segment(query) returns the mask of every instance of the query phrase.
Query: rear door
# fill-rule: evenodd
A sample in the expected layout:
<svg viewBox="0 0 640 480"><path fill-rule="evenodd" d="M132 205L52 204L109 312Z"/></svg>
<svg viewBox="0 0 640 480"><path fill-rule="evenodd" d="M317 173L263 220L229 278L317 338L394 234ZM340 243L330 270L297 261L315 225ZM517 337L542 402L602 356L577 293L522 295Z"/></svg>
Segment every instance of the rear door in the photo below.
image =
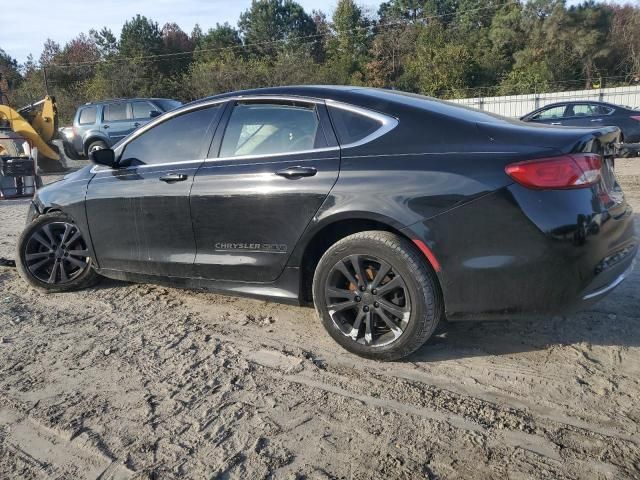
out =
<svg viewBox="0 0 640 480"><path fill-rule="evenodd" d="M209 279L267 282L276 279L284 269L290 254L307 226L327 196L338 177L340 158L339 149L329 122L324 102L311 100L289 100L273 98L230 102L225 113L226 129L218 129L209 157L197 173L191 193L191 207L197 250L195 269L197 275Z"/></svg>
<svg viewBox="0 0 640 480"><path fill-rule="evenodd" d="M568 106L566 114L566 117L563 122L564 125L573 126L596 127L612 125L608 121L608 115L614 110L597 104L589 103L576 103Z"/></svg>
<svg viewBox="0 0 640 480"><path fill-rule="evenodd" d="M120 168L115 169L100 167L88 186L86 198L86 209L91 236L100 268L164 276L191 277L196 250L189 203L189 196L195 173L202 164L221 111L219 104L191 109L163 120L132 138L120 150Z"/></svg>
<svg viewBox="0 0 640 480"><path fill-rule="evenodd" d="M116 143L134 130L130 104L127 102L116 102L107 104L103 106L103 115L101 129L109 138L112 145Z"/></svg>

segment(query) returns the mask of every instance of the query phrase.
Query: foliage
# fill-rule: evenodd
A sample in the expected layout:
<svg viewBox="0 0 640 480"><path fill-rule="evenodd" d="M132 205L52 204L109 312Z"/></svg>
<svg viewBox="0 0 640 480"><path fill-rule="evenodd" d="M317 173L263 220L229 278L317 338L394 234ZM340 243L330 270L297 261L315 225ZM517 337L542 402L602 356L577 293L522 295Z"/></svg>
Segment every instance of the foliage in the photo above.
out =
<svg viewBox="0 0 640 480"><path fill-rule="evenodd" d="M0 87L17 107L40 99L45 93L45 72L49 91L57 96L63 120L68 120L79 103L111 97L160 96L189 100L225 91L280 84L332 83L394 88L447 98L499 94L514 94L587 87L592 88L640 82L640 6L586 2L569 6L562 0L392 0L382 3L376 16L352 0L338 0L330 17L324 11L307 12L294 0L253 0L250 7L240 16L237 26L220 24L204 29L198 25L188 34L174 22L162 26L141 14L125 22L119 35L106 28L79 35L63 45L47 39L37 62L32 55L21 66L0 48Z"/></svg>

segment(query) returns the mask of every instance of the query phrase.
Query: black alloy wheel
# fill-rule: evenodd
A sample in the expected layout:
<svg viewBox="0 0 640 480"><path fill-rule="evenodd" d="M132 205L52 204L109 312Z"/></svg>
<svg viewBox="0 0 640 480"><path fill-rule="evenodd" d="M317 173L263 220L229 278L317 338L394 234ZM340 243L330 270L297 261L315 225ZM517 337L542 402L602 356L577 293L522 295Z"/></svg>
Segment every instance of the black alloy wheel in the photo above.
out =
<svg viewBox="0 0 640 480"><path fill-rule="evenodd" d="M342 259L333 266L326 282L325 297L329 314L337 327L355 342L372 347L380 347L395 341L403 334L409 322L411 311L411 299L405 282L399 274L385 261L370 255L353 254Z"/></svg>
<svg viewBox="0 0 640 480"><path fill-rule="evenodd" d="M29 224L22 234L18 242L17 268L22 277L34 287L47 291L63 291L90 286L98 278L93 268L88 246L81 232L72 220L62 213L55 212L50 214L42 215Z"/></svg>
<svg viewBox="0 0 640 480"><path fill-rule="evenodd" d="M407 356L419 348L433 333L444 314L437 276L424 256L410 240L390 232L382 231L365 231L347 236L334 244L323 254L316 268L313 281L313 297L315 306L325 328L332 338L348 351L364 357L380 360L396 360Z"/></svg>
<svg viewBox="0 0 640 480"><path fill-rule="evenodd" d="M55 284L62 284L71 282L87 270L90 266L89 252L80 232L74 224L62 222L54 222L43 225L41 229L35 231L28 240L25 249L25 259L27 268L33 277L44 283Z"/></svg>

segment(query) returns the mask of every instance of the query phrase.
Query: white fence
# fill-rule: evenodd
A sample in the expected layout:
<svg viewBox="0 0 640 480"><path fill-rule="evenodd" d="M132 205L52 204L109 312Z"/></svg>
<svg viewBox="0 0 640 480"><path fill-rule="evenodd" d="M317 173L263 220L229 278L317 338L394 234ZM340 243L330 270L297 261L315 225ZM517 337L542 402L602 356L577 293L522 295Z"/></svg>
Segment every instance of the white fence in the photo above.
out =
<svg viewBox="0 0 640 480"><path fill-rule="evenodd" d="M591 100L607 102L631 107L640 108L640 85L632 86L587 90L570 91L547 93L493 97L485 97L457 99L451 101L489 112L509 117L520 117L538 108L551 103L575 100Z"/></svg>

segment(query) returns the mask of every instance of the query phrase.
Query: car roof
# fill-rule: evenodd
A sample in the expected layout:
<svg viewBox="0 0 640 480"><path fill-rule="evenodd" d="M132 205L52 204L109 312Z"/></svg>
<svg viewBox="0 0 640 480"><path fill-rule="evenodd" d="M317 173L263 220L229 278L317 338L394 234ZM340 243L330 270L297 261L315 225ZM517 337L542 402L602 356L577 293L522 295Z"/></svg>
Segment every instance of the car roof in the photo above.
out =
<svg viewBox="0 0 640 480"><path fill-rule="evenodd" d="M111 103L115 103L129 101L138 101L159 100L178 101L176 100L167 98L155 97L137 97L133 98L121 98L107 99L99 101L92 102L88 102L81 106L90 106L101 105Z"/></svg>
<svg viewBox="0 0 640 480"><path fill-rule="evenodd" d="M549 107L568 105L585 104L584 103L601 105L614 108L625 108L625 107L611 103L594 100L571 100L569 101L556 102L545 105L536 110L545 109Z"/></svg>
<svg viewBox="0 0 640 480"><path fill-rule="evenodd" d="M296 85L291 86L267 87L223 93L194 101L183 106L195 105L213 100L242 96L256 96L267 95L302 97L332 100L351 104L393 115L401 107L411 107L468 121L484 122L507 121L504 117L481 111L466 106L429 97L395 90L356 86L328 85Z"/></svg>

